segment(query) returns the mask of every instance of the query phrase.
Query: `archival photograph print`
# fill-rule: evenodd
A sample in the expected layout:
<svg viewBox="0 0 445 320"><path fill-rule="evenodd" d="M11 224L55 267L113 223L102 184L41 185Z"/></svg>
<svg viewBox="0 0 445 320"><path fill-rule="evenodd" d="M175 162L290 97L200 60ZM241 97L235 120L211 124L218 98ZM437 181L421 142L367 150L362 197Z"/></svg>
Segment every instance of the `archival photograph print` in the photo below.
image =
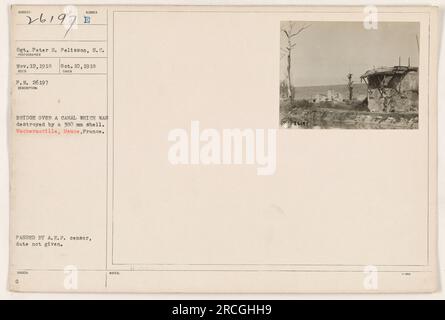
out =
<svg viewBox="0 0 445 320"><path fill-rule="evenodd" d="M419 118L418 88L419 42L419 24L415 22L379 22L374 26L367 26L361 22L320 22L282 21L280 31L280 127L292 129L417 129Z"/></svg>

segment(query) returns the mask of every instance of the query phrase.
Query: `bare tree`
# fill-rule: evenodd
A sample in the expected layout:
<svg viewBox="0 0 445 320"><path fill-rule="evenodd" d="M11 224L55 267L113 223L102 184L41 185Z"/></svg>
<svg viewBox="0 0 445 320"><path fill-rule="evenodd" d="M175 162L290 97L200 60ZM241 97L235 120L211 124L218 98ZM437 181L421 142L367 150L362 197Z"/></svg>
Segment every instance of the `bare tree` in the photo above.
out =
<svg viewBox="0 0 445 320"><path fill-rule="evenodd" d="M353 98L353 84L354 82L352 80L352 74L350 73L349 72L347 76L348 82L349 99L351 102Z"/></svg>
<svg viewBox="0 0 445 320"><path fill-rule="evenodd" d="M296 45L295 39L299 34L310 26L309 24L297 25L297 22L288 22L287 25L281 26L281 32L286 36L287 42L285 46L280 48L281 54L281 58L287 56L287 66L288 88L288 93L290 100L291 104L293 103L294 99L292 87L291 72L291 56L292 50Z"/></svg>

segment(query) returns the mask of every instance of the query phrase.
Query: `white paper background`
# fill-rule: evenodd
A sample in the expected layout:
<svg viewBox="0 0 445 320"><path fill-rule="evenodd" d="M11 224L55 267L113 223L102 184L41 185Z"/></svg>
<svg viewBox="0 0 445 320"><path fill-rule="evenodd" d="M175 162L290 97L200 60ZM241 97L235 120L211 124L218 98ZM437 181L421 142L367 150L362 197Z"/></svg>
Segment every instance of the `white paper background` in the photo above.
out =
<svg viewBox="0 0 445 320"><path fill-rule="evenodd" d="M445 82L444 71L442 67L443 59L442 44L444 39L443 26L443 12L445 8L445 0L431 1L414 1L408 0L388 1L382 0L364 1L360 0L346 1L331 0L321 1L301 1L296 0L282 1L226 1L222 0L212 1L131 1L100 1L96 0L78 1L71 0L71 4L75 5L86 4L176 4L213 4L228 5L232 4L257 5L277 4L298 5L366 5L372 4L377 6L382 5L434 5L440 7L440 37L438 97L439 140L439 181L438 197L439 213L439 250L441 290L436 294L382 295L342 295L324 294L320 295L290 294L279 294L243 295L239 294L223 295L207 295L199 294L191 295L165 294L161 295L157 294L131 295L125 294L39 294L11 293L7 291L8 251L8 236L9 224L8 191L9 187L8 174L7 129L6 121L8 113L8 67L9 45L8 12L10 4L39 4L43 1L11 1L1 0L0 15L0 94L1 98L0 109L0 300L7 299L93 299L97 298L120 299L348 299L352 298L359 299L375 299L379 298L392 299L445 299L444 285L445 267L443 263L445 258L445 221L444 217L445 199L444 191L445 175L443 171L445 162L445 143L443 138L445 133L444 100ZM66 4L66 0L45 0L44 4Z"/></svg>

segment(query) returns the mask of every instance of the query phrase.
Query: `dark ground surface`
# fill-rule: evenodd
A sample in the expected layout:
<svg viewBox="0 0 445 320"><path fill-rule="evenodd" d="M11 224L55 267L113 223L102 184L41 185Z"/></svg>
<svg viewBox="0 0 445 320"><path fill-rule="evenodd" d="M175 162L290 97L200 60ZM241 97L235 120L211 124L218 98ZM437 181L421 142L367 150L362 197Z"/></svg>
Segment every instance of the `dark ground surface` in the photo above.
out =
<svg viewBox="0 0 445 320"><path fill-rule="evenodd" d="M394 112L388 113L381 113L369 112L365 101L360 101L356 100L349 102L343 102L335 103L331 102L313 103L306 100L298 100L291 106L290 101L280 101L280 125L284 128L315 129L334 129L338 128L343 129L418 129L418 113L398 113Z"/></svg>

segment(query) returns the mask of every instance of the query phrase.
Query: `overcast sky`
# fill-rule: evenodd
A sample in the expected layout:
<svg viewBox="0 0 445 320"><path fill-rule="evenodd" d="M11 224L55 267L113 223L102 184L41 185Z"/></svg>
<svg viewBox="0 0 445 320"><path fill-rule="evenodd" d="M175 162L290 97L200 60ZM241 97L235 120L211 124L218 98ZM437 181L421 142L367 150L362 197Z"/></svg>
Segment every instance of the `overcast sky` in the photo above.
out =
<svg viewBox="0 0 445 320"><path fill-rule="evenodd" d="M308 22L311 26L293 39L296 44L292 51L292 86L306 86L343 84L347 82L346 75L351 72L356 83L360 81L358 77L373 67L398 65L399 56L401 56L402 65L407 65L408 57L411 57L411 66L418 66L419 59L416 38L419 33L419 24L410 22L378 22L378 30L368 30L364 28L362 22ZM282 56L280 70L282 80L287 78L287 58ZM282 32L281 37L281 46L284 47L287 42L286 37ZM287 22L282 22L282 26L286 26ZM297 26L303 24L298 22Z"/></svg>

